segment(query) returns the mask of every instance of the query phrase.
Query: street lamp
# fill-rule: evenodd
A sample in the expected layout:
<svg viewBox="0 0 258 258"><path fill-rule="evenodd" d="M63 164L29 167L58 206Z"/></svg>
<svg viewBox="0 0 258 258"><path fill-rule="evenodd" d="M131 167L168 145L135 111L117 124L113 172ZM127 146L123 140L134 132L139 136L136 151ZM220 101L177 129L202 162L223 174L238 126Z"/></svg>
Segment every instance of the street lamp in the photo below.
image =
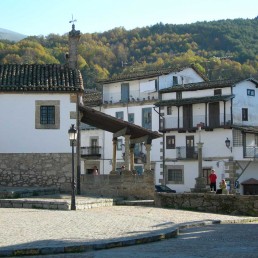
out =
<svg viewBox="0 0 258 258"><path fill-rule="evenodd" d="M232 147L230 145L230 140L228 138L225 140L225 144L228 149L230 149L231 153L232 151Z"/></svg>
<svg viewBox="0 0 258 258"><path fill-rule="evenodd" d="M74 164L74 144L77 138L77 132L75 128L73 123L68 131L69 137L69 138L72 148L72 172L71 189L72 190L71 197L71 210L76 210L75 195L75 187Z"/></svg>

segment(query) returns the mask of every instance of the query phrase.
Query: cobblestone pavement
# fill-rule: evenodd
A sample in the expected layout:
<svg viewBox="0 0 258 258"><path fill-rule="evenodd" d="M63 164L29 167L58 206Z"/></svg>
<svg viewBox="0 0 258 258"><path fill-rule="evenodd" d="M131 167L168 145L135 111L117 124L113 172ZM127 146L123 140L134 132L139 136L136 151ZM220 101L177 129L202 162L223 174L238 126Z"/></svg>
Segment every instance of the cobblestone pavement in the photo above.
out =
<svg viewBox="0 0 258 258"><path fill-rule="evenodd" d="M10 256L14 255L64 253L100 249L147 242L158 240L173 235L178 227L186 224L194 226L206 224L210 224L215 221L234 223L258 220L258 217L250 217L234 216L194 212L170 209L166 209L151 207L127 206L112 206L110 207L103 207L85 210L69 211L38 210L32 209L0 209L0 256Z"/></svg>

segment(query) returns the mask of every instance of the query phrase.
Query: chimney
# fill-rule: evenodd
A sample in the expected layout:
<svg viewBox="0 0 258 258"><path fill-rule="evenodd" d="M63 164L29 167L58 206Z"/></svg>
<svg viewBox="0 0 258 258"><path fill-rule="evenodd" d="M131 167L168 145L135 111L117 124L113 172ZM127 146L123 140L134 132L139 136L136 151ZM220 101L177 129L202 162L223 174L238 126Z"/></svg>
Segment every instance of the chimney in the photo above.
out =
<svg viewBox="0 0 258 258"><path fill-rule="evenodd" d="M74 69L78 69L78 45L81 35L81 34L79 30L75 30L75 26L73 22L72 26L72 30L69 33L69 50L68 61L69 67Z"/></svg>

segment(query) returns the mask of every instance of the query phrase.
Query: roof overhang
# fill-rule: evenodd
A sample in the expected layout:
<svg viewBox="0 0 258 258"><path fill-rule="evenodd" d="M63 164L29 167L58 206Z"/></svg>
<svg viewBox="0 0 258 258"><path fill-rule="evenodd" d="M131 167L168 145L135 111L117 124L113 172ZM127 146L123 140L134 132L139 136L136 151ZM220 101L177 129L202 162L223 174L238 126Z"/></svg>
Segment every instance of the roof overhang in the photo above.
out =
<svg viewBox="0 0 258 258"><path fill-rule="evenodd" d="M126 135L130 135L131 143L142 142L150 142L154 139L161 137L162 135L157 132L152 131L120 119L119 119L96 110L85 106L79 105L79 111L82 113L81 122L109 132L113 133L115 138Z"/></svg>

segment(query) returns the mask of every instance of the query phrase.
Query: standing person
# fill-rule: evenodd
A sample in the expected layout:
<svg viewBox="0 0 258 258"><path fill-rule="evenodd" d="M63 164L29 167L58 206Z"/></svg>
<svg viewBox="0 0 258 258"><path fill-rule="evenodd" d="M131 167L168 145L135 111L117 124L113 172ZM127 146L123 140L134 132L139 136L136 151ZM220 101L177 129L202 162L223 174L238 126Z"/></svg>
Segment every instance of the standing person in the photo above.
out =
<svg viewBox="0 0 258 258"><path fill-rule="evenodd" d="M93 175L99 175L97 166L94 166L93 169Z"/></svg>
<svg viewBox="0 0 258 258"><path fill-rule="evenodd" d="M222 194L228 194L227 185L226 181L225 180L224 178L220 183L219 185L222 191Z"/></svg>
<svg viewBox="0 0 258 258"><path fill-rule="evenodd" d="M217 177L215 173L215 170L213 169L212 168L211 173L209 176L210 183L210 187L211 191L215 191L216 193L216 183Z"/></svg>

